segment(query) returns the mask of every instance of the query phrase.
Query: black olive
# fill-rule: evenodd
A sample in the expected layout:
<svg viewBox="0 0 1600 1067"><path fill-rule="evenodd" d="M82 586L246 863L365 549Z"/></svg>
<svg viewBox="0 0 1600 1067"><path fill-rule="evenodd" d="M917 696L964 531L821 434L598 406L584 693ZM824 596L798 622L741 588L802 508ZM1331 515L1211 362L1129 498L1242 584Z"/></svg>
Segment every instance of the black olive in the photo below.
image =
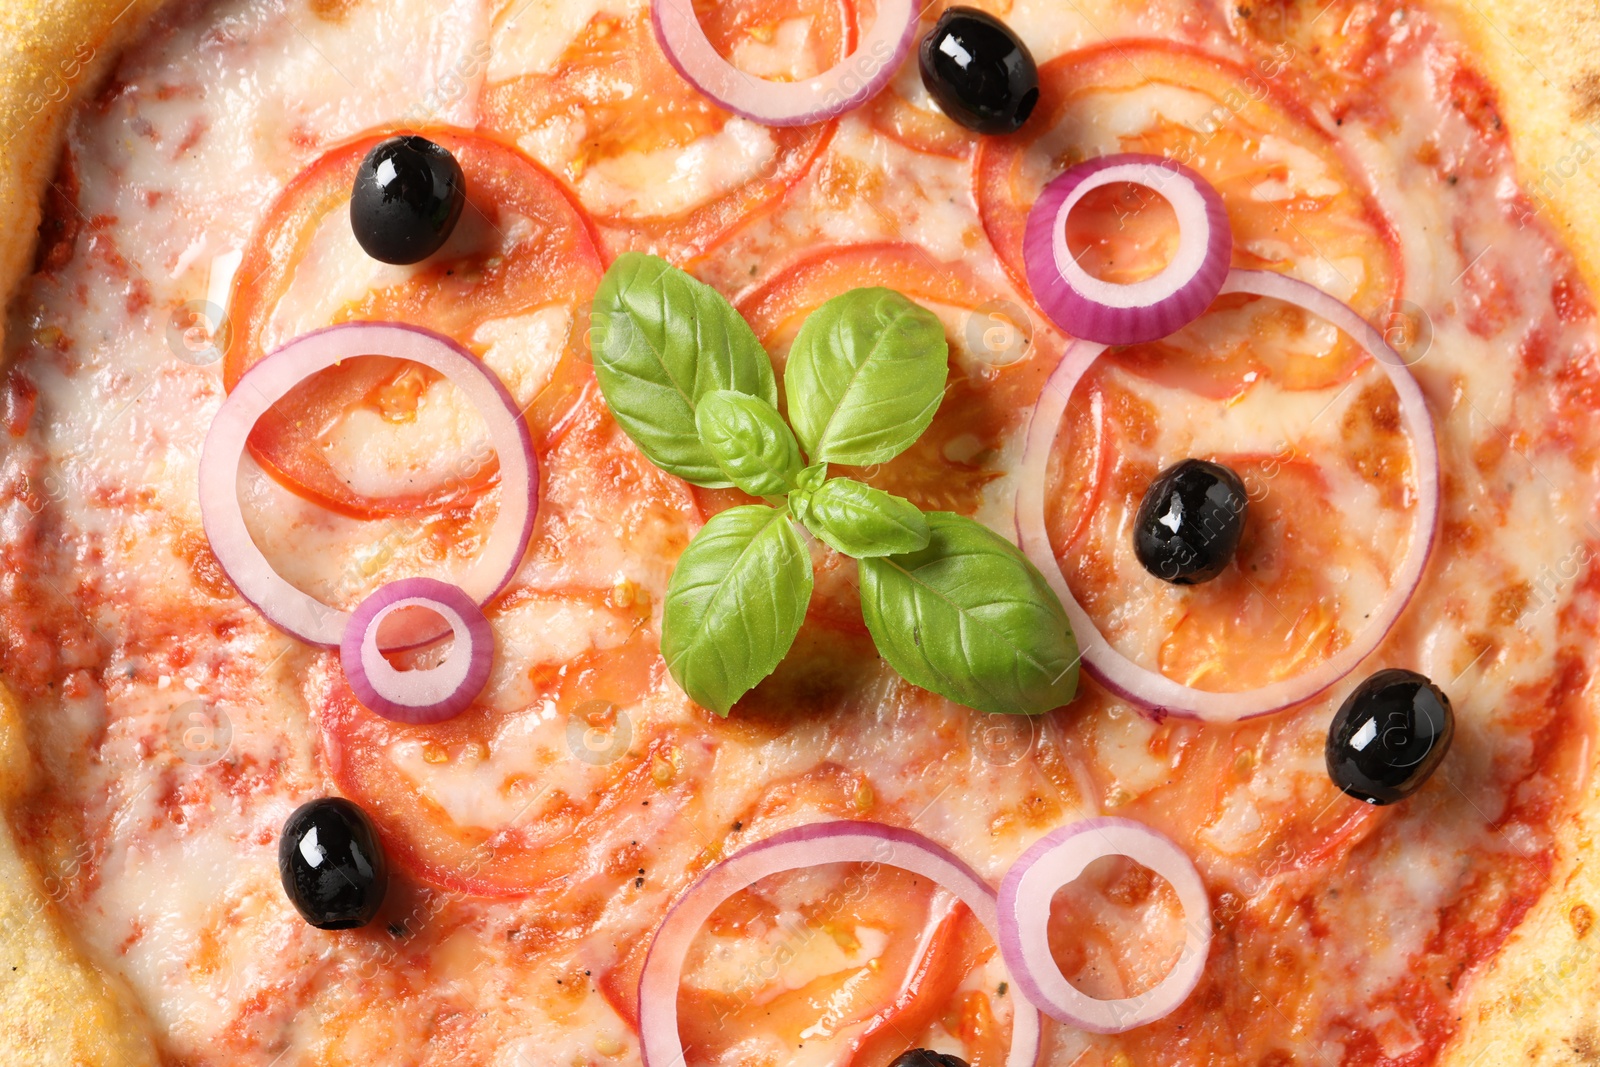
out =
<svg viewBox="0 0 1600 1067"><path fill-rule="evenodd" d="M1040 98L1037 66L1027 48L1003 22L986 12L965 6L948 8L919 46L919 66L924 85L950 119L983 134L1006 134L1016 132L1028 118Z"/></svg>
<svg viewBox="0 0 1600 1067"><path fill-rule="evenodd" d="M350 218L354 236L369 256L389 264L412 264L426 259L444 245L460 217L465 203L465 179L460 165L448 150L420 136L404 135L383 140L368 153L357 172L350 203Z"/></svg>
<svg viewBox="0 0 1600 1067"><path fill-rule="evenodd" d="M1348 795L1375 805L1390 804L1413 795L1441 763L1450 746L1454 731L1453 711L1447 695L1423 675L1408 670L1388 669L1373 674L1350 694L1333 718L1326 746L1326 765L1333 782Z"/></svg>
<svg viewBox="0 0 1600 1067"><path fill-rule="evenodd" d="M888 1067L970 1067L965 1061L951 1054L940 1053L925 1049L915 1049L903 1053L892 1062Z"/></svg>
<svg viewBox="0 0 1600 1067"><path fill-rule="evenodd" d="M361 808L344 798L330 797L311 801L298 808L286 821L279 843L280 876L287 896L308 923L322 929L336 930L360 927L371 921L382 905L388 882L386 861L373 826Z"/></svg>
<svg viewBox="0 0 1600 1067"><path fill-rule="evenodd" d="M1236 552L1243 530L1249 502L1243 481L1232 470L1215 463L1190 458L1166 469L1151 483L1140 504L1133 531L1135 555L1150 574L1170 583L1188 586L1211 580L1223 571Z"/></svg>

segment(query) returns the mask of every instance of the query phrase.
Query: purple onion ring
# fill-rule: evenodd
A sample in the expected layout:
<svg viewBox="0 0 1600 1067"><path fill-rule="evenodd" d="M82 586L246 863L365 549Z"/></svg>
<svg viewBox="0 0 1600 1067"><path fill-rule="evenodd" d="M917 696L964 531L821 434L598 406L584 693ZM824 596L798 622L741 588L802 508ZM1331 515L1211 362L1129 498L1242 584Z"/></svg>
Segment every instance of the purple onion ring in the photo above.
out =
<svg viewBox="0 0 1600 1067"><path fill-rule="evenodd" d="M677 899L655 932L640 978L639 991L641 1047L645 1067L681 1067L685 1056L678 1030L677 1002L684 958L694 938L716 907L739 891L770 875L824 864L848 862L893 866L928 878L964 902L998 944L1004 934L998 923L995 894L973 870L943 847L915 832L870 822L837 821L812 824L783 831L712 866ZM1039 1055L1042 1023L1033 1003L1014 997L1011 1045L1004 1067L1031 1067Z"/></svg>
<svg viewBox="0 0 1600 1067"><path fill-rule="evenodd" d="M656 37L671 65L694 87L724 109L758 124L777 127L809 125L823 121L856 107L873 97L888 83L911 50L921 9L910 0L880 0L875 19L854 52L821 75L789 83L766 79L740 71L720 55L711 44L694 11L692 0L653 0L652 21Z"/></svg>
<svg viewBox="0 0 1600 1067"><path fill-rule="evenodd" d="M1440 504L1440 469L1433 420L1422 391L1399 355L1387 344L1382 335L1349 306L1309 284L1271 271L1233 270L1222 291L1246 293L1287 301L1328 320L1369 351L1395 388L1410 439L1417 486L1413 531L1388 596L1346 645L1314 667L1294 677L1249 690L1221 693L1193 688L1131 661L1112 646L1074 597L1051 547L1045 523L1045 484L1050 454L1074 388L1106 346L1081 340L1070 345L1047 382L1032 415L1018 477L1015 519L1020 546L1060 598L1078 640L1086 670L1113 693L1149 711L1215 722L1231 722L1277 712L1316 697L1355 670L1384 640L1419 587L1433 549Z"/></svg>
<svg viewBox="0 0 1600 1067"><path fill-rule="evenodd" d="M1007 871L999 891L1000 947L1007 966L1025 996L1052 1018L1100 1034L1120 1033L1163 1018L1181 1005L1197 985L1206 964L1212 936L1210 901L1203 882L1190 857L1168 837L1141 823L1123 818L1092 818L1055 831L1038 841ZM1047 929L1054 893L1080 876L1089 863L1104 856L1126 856L1163 878L1175 891L1184 914L1185 939L1176 964L1162 981L1135 997L1104 1001L1084 994L1069 983L1051 956Z"/></svg>
<svg viewBox="0 0 1600 1067"><path fill-rule="evenodd" d="M369 595L352 613L340 645L341 664L354 694L364 707L387 719L413 725L437 723L449 719L467 708L486 685L493 662L494 640L493 630L478 604L459 587L423 576L390 582ZM388 663L379 647L377 635L382 623L392 612L405 608L422 608L441 615L455 636L444 661L433 667L400 672Z"/></svg>
<svg viewBox="0 0 1600 1067"><path fill-rule="evenodd" d="M401 324L357 322L309 332L263 358L246 372L214 417L202 449L198 478L202 523L213 553L241 595L276 627L301 640L328 648L339 646L350 616L293 586L275 571L249 533L238 497L239 469L249 435L263 413L304 379L349 357L372 354L413 361L437 370L465 394L484 419L500 465L501 496L484 551L456 580L480 604L489 602L511 582L531 540L538 500L539 472L530 432L514 399L494 373L455 342L426 330Z"/></svg>
<svg viewBox="0 0 1600 1067"><path fill-rule="evenodd" d="M1030 287L1040 308L1069 335L1107 345L1133 344L1163 338L1198 318L1215 299L1228 273L1232 250L1231 226L1219 195L1204 179L1176 161L1152 155L1120 154L1100 157L1073 167L1048 183L1028 214L1024 239L1024 261ZM1066 220L1074 208L1091 190L1120 181L1150 189L1170 203L1177 217L1180 243L1170 263L1155 276L1130 284L1111 283L1091 276L1073 257L1066 238Z"/></svg>

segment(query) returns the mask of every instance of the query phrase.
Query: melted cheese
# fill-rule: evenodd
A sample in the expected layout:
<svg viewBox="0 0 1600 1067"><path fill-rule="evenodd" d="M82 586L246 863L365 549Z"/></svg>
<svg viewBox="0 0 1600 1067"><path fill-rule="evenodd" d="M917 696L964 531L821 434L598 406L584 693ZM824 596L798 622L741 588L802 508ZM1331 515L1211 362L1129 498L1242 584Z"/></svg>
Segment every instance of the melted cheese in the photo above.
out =
<svg viewBox="0 0 1600 1067"><path fill-rule="evenodd" d="M952 848L992 883L1037 836L1082 814L1159 801L1196 766L1243 768L1225 785L1200 782L1175 818L1203 845L1195 858L1214 887L1249 898L1241 954L1265 944L1316 977L1285 993L1275 1044L1310 1062L1339 1062L1351 1026L1373 1033L1384 1055L1403 1055L1424 1040L1390 998L1485 858L1537 853L1549 838L1537 823L1500 824L1538 754L1519 724L1571 645L1588 650L1569 617L1598 487L1592 460L1551 431L1545 390L1524 388L1518 346L1535 341L1558 362L1595 349L1592 321L1564 322L1551 306L1549 237L1483 201L1510 181L1509 159L1484 149L1418 61L1383 74L1396 121L1351 118L1338 137L1371 175L1399 238L1407 297L1428 312L1434 343L1416 372L1436 412L1447 474L1446 542L1415 608L1381 656L1449 683L1461 726L1443 787L1396 813L1354 866L1301 873L1296 845L1277 836L1285 812L1326 791L1319 749L1332 701L1290 715L1227 763L1203 763L1233 732L1150 722L1097 691L1045 725L1020 763L989 760L971 741L972 717L868 664L827 714L721 727L693 710L668 681L622 709L634 728L702 731L708 773L685 812L643 808L605 827L572 880L599 890L584 913L551 913L549 900L476 900L407 884L393 905L403 930L327 936L298 921L276 884L276 832L296 803L331 790L314 707L329 659L272 631L196 563L195 469L203 433L223 394L218 369L176 359L166 331L169 309L216 293L277 192L324 148L373 128L426 116L471 126L479 83L548 70L597 13L627 14L620 0L352 4L216 4L143 42L118 72L120 91L78 118L71 135L86 228L66 269L37 279L16 308L8 358L39 391L39 418L3 455L8 483L44 486L38 510L10 501L0 516L0 549L64 621L46 676L26 694L53 810L81 813L86 861L42 863L69 887L62 901L96 962L131 985L173 1059L192 1064L370 1063L426 1047L436 1062L635 1064L638 1040L599 977L622 967L707 851L745 840L729 828L790 785L763 832L839 813L823 771L851 774L848 814L910 824ZM606 510L607 471L578 471L549 488L545 521L561 520L562 552L534 552L495 618L498 660L485 700L500 724L485 748L434 758L423 742L398 741L388 754L409 785L463 827L503 828L531 810L518 782L536 781L534 802L602 791L614 771L570 756L566 715L533 680L589 654L614 654L641 625L653 636L679 530L665 519L626 520ZM967 163L919 155L879 135L861 114L846 116L822 159L777 210L743 229L700 269L729 293L794 250L830 242L908 240L1010 292L978 222ZM344 606L393 576L445 568L471 545L484 517L458 518L443 561L423 554L433 516L366 523L329 514L255 473L243 490L255 537L291 582ZM1122 382L1162 413L1156 450L1169 458L1197 450L1335 453L1346 397L1260 388L1226 409L1143 381ZM773 155L770 132L739 120L686 148L624 155L583 170L576 192L591 209L670 215L758 175ZM367 488L437 471L481 432L443 383L425 393L414 424L348 419L327 440L338 467ZM1138 6L1018 0L1008 17L1041 58L1124 34L1169 34L1232 51L1200 13L1176 2ZM1329 489L1348 545L1323 576L1329 611L1353 619L1381 599L1407 516L1335 470ZM280 341L323 323L367 290L407 274L369 262L337 224L320 233L271 329ZM573 324L563 310L489 321L470 339L523 403L548 384ZM1118 554L1109 573L1118 601L1100 620L1128 655L1153 660L1181 602ZM1093 152L1158 114L1198 122L1212 106L1197 94L1174 88L1128 93L1073 139ZM1264 146L1288 177L1255 187L1263 204L1338 192L1321 160L1284 141ZM195 701L230 733L221 762L185 762L167 738ZM884 932L861 928L853 954L826 943L782 973L788 987L881 955ZM791 18L734 56L746 69L791 72L806 26ZM1416 160L1425 144L1484 157L1494 174L1449 192ZM1007 529L1019 439L990 456L982 519ZM577 114L522 147L564 175L587 135ZM1294 272L1342 296L1363 282L1361 262L1296 259ZM726 938L688 981L714 987L762 944ZM1067 1064L1089 1047L1114 1063L1124 1040L1055 1032L1050 1063ZM650 598L643 612L539 595L564 587ZM643 885L610 868L642 839L654 850ZM993 956L962 979L964 991L997 990L1005 972ZM959 311L942 308L962 368L974 369ZM925 1042L964 1055L960 1037L936 1024ZM1125 949L1148 971L1157 937ZM1250 961L1217 957L1231 984ZM1286 253L1265 237L1251 250L1270 259ZM24 654L11 651L7 673L26 677ZM1485 311L1496 286L1508 309Z"/></svg>

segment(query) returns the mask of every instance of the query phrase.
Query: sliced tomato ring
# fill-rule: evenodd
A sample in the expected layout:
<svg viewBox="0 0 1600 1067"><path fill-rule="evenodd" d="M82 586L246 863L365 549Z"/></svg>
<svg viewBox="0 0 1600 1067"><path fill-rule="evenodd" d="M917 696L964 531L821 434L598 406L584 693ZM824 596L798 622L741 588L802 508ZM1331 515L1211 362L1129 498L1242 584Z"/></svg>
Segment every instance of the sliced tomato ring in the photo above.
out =
<svg viewBox="0 0 1600 1067"><path fill-rule="evenodd" d="M1059 351L1055 333L1041 329L1025 344L986 347L985 334L1000 321L1025 333L1031 330L1030 318L1009 294L986 285L960 265L939 262L918 246L904 243L875 243L819 249L780 267L741 296L735 303L780 367L804 318L827 300L853 288L871 286L892 287L935 312L944 321L952 355L947 397L932 425L909 450L888 463L868 469L837 468L839 472L909 498L923 508L973 513L979 508L986 488L1000 473L992 463L1008 434L1025 418L1049 369L1049 356L1036 356L1034 350Z"/></svg>
<svg viewBox="0 0 1600 1067"><path fill-rule="evenodd" d="M398 863L430 883L471 895L502 896L564 892L559 880L602 869L633 840L665 848L699 848L659 829L696 809L710 765L710 747L686 712L685 699L668 677L652 621L673 563L701 522L684 484L649 464L617 426L597 395L588 396L544 456L540 522L517 581L488 611L496 633L496 666L487 689L474 705L450 721L430 726L403 726L362 710L335 669L318 702L318 724L330 773L340 790L371 813ZM690 863L692 853L661 857L664 864Z"/></svg>
<svg viewBox="0 0 1600 1067"><path fill-rule="evenodd" d="M803 1046L821 1062L850 1063L865 1046L884 1042L885 1031L909 1021L910 1014L931 1015L945 1005L929 1003L941 990L947 999L954 983L949 967L966 908L924 878L893 868L838 864L770 878L734 896L716 910L690 949L679 994L679 1031L691 1065L726 1063L737 1048L741 1058Z"/></svg>
<svg viewBox="0 0 1600 1067"><path fill-rule="evenodd" d="M564 177L599 224L610 255L627 250L656 251L679 260L693 258L773 204L806 173L833 135L835 122L792 128L767 128L730 115L690 86L669 64L651 28L647 4L627 16L597 13L548 70L491 80L482 93L481 127L513 140ZM707 36L718 52L739 66L772 78L808 77L828 69L855 48L856 22L848 0L734 0L697 8Z"/></svg>
<svg viewBox="0 0 1600 1067"><path fill-rule="evenodd" d="M865 107L873 128L915 151L959 160L968 157L979 142L979 135L953 121L940 110L922 83L918 57L915 50L887 87ZM934 0L921 10L917 40L923 39L949 7L957 5L951 0ZM1012 8L1011 0L983 0L974 3L962 2L959 6L974 7L1000 17L1006 16Z"/></svg>
<svg viewBox="0 0 1600 1067"><path fill-rule="evenodd" d="M573 873L602 867L606 847L657 836L652 828L679 817L694 804L699 782L709 770L710 752L700 740L664 728L648 733L642 705L667 687L655 636L637 633L622 645L568 662L537 666L529 677L534 699L528 706L505 712L476 707L445 723L419 728L390 722L360 708L341 676L320 708L320 724L330 773L342 793L362 805L375 821L391 854L406 868L432 884L481 897L519 896L560 887ZM580 740L592 730L621 738L615 716L627 716L631 738L609 759L602 743L570 745L568 719L576 715ZM552 707L558 715L543 731L549 742L527 759L525 733ZM598 712L607 706L616 709L609 720ZM603 758L584 759L591 750Z"/></svg>
<svg viewBox="0 0 1600 1067"><path fill-rule="evenodd" d="M1183 404L1110 363L1087 373L1055 443L1047 486L1046 529L1071 591L1093 620L1133 643L1142 662L1183 684L1201 689L1238 690L1260 687L1301 673L1337 652L1359 626L1361 605L1381 592L1395 562L1391 546L1407 515L1403 489L1410 465L1392 453L1401 434L1387 419L1393 396L1375 383L1357 396L1339 424L1320 427L1312 416L1326 405L1316 396L1302 402L1316 436L1318 461L1264 434L1257 452L1228 452L1209 447L1235 438L1200 427L1217 405L1198 398ZM1163 466L1189 455L1225 464L1240 475L1250 499L1248 521L1233 565L1209 582L1179 590L1148 577L1133 557L1127 535L1148 485ZM1281 393L1251 397L1241 425L1253 422Z"/></svg>
<svg viewBox="0 0 1600 1067"><path fill-rule="evenodd" d="M989 969L998 966L998 950L980 922L946 889L888 864L829 864L769 877L725 900L702 927L685 960L678 1002L679 1031L691 1066L769 1060L788 1062L802 1043L809 1062L882 1067L910 1047L958 1041L964 1059L979 1067L1003 1067L1010 1048L1010 1027L989 1013L987 1026L962 1026L972 1011L967 990L987 983ZM736 841L724 846L729 853L794 825L794 811L808 811L811 819L860 818L873 804L870 779L827 761L804 772L770 781L739 813ZM637 1020L637 1003L626 982L637 984L639 959L628 959L601 979L601 989L626 1018ZM742 716L714 724L719 735L775 737Z"/></svg>
<svg viewBox="0 0 1600 1067"><path fill-rule="evenodd" d="M589 222L554 178L521 153L490 139L451 129L417 131L450 150L463 167L469 204L447 248L415 268L387 267L362 256L349 231L346 208L359 162L382 135L372 135L333 149L302 172L282 193L240 263L230 306L233 335L222 369L228 389L265 353L311 328L358 319L406 322L447 334L483 358L497 342L533 348L528 331L536 331L545 359L530 359L527 350L505 357L502 378L524 404L560 374L557 367L584 361L583 315L603 270ZM403 445L409 427L438 378L421 367L381 357L358 356L309 380L262 417L249 441L253 456L285 486L334 510L362 519L467 505L497 480L498 462L492 455L459 457L415 476L377 482L386 492L360 482L332 457L360 453L357 447L340 450L341 431L358 418ZM353 434L367 449L376 434Z"/></svg>
<svg viewBox="0 0 1600 1067"><path fill-rule="evenodd" d="M1401 270L1395 235L1357 174L1302 106L1264 71L1246 69L1194 49L1168 42L1119 42L1059 56L1040 67L1041 101L1026 128L1014 136L982 139L974 164L974 185L983 225L1003 264L1022 292L1028 292L1021 245L1027 214L1045 181L1083 159L1118 152L1144 152L1176 158L1216 187L1227 208L1235 242L1233 266L1278 270L1313 282L1349 303L1368 319L1380 319L1398 292ZM1161 341L1108 354L1110 359L1141 375L1217 397L1235 396L1266 376L1292 389L1316 389L1343 381L1367 359L1358 345L1313 321L1250 301L1226 298L1196 323ZM1123 224L1131 212L1110 198L1078 208L1072 226L1098 229L1119 247L1118 270L1147 275L1161 265L1138 260L1165 254L1163 241L1130 240Z"/></svg>
<svg viewBox="0 0 1600 1067"><path fill-rule="evenodd" d="M922 83L918 56L915 49L886 88L865 107L873 128L916 151L956 159L967 157L977 144L978 135L954 122L941 111ZM921 11L918 32L919 42L930 31L949 4L944 0L936 0Z"/></svg>

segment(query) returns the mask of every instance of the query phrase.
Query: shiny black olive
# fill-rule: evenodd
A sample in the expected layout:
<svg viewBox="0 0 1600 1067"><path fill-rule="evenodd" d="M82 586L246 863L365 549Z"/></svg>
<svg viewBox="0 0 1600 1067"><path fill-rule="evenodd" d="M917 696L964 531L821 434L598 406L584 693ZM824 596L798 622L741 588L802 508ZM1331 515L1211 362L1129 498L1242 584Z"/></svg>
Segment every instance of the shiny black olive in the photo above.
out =
<svg viewBox="0 0 1600 1067"><path fill-rule="evenodd" d="M940 1053L925 1049L915 1049L903 1053L892 1062L888 1067L970 1067L967 1063L958 1057L950 1054Z"/></svg>
<svg viewBox="0 0 1600 1067"><path fill-rule="evenodd" d="M465 205L465 183L462 169L451 153L436 143L412 134L385 139L368 153L357 172L350 203L350 220L355 237L367 254L380 261L397 265L421 262L443 246L455 226Z"/></svg>
<svg viewBox="0 0 1600 1067"><path fill-rule="evenodd" d="M330 797L311 801L298 808L286 821L279 843L280 876L287 896L306 921L313 926L331 930L350 929L365 925L376 915L384 899L388 881L386 860L372 824L361 808L344 798Z"/></svg>
<svg viewBox="0 0 1600 1067"><path fill-rule="evenodd" d="M1166 469L1151 483L1138 509L1133 532L1136 557L1151 575L1173 584L1190 585L1212 580L1224 570L1236 552L1243 531L1249 502L1244 484L1232 470L1214 463L1190 458Z"/></svg>
<svg viewBox="0 0 1600 1067"><path fill-rule="evenodd" d="M1454 716L1448 696L1423 675L1408 670L1388 669L1373 674L1350 694L1333 718L1326 745L1326 765L1333 782L1348 795L1375 805L1390 804L1413 795L1444 759L1454 736Z"/></svg>
<svg viewBox="0 0 1600 1067"><path fill-rule="evenodd" d="M1038 68L1026 46L1003 22L986 12L965 6L948 8L919 46L919 66L924 85L950 119L983 134L1007 134L1019 130L1039 100Z"/></svg>

